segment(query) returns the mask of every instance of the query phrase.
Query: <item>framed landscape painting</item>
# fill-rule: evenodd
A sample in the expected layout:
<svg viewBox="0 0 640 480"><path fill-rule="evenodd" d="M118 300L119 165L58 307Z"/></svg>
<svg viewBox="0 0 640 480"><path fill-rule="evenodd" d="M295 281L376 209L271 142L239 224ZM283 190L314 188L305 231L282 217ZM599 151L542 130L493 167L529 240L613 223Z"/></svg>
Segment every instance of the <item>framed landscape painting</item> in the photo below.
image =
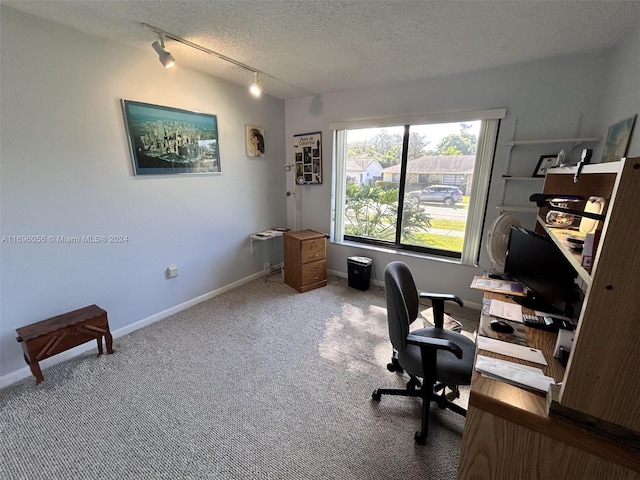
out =
<svg viewBox="0 0 640 480"><path fill-rule="evenodd" d="M602 162L611 162L618 161L627 155L627 152L637 115L634 116L619 122L613 125L609 128L603 152Z"/></svg>
<svg viewBox="0 0 640 480"><path fill-rule="evenodd" d="M221 174L218 138L218 128L216 115L202 113L126 100L122 99L122 105L131 153L134 173L136 175L179 174Z"/></svg>

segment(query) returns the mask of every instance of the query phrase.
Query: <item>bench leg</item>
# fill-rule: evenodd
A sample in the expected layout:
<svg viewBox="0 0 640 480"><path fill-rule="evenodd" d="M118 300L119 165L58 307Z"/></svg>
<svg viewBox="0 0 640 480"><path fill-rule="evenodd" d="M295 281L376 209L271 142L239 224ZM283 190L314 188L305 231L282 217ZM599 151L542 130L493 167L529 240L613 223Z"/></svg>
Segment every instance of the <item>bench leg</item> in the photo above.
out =
<svg viewBox="0 0 640 480"><path fill-rule="evenodd" d="M38 361L34 361L29 363L29 366L32 373L35 376L36 380L36 385L44 381L44 378L40 367Z"/></svg>
<svg viewBox="0 0 640 480"><path fill-rule="evenodd" d="M34 362L31 362L26 353L22 356L29 367L32 373L36 379L36 385L44 381L44 378L38 362L37 360L34 360Z"/></svg>
<svg viewBox="0 0 640 480"><path fill-rule="evenodd" d="M106 349L108 354L113 354L114 352L112 345L113 339L111 334L108 330L105 334L105 339Z"/></svg>
<svg viewBox="0 0 640 480"><path fill-rule="evenodd" d="M98 356L102 355L103 353L102 336L98 336L96 337L98 352Z"/></svg>

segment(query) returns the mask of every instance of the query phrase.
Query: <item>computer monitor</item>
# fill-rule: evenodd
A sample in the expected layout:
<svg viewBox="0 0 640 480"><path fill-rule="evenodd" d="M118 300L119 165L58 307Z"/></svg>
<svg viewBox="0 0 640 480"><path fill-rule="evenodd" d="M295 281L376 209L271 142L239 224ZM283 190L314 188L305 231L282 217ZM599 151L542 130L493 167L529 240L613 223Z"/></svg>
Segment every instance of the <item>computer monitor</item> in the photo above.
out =
<svg viewBox="0 0 640 480"><path fill-rule="evenodd" d="M568 260L560 251L550 238L520 227L511 226L504 271L509 277L519 281L525 285L529 291L527 297L513 298L524 306L535 310L571 316L572 312L570 302L575 294L575 280L577 273Z"/></svg>

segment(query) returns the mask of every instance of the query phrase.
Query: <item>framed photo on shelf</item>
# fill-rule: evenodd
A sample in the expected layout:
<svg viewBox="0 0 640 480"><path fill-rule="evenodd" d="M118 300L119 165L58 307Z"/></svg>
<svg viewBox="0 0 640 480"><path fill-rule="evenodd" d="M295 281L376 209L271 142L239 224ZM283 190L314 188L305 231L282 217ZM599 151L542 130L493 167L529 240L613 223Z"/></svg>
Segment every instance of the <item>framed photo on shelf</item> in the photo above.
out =
<svg viewBox="0 0 640 480"><path fill-rule="evenodd" d="M547 169L557 166L558 158L558 154L552 155L542 155L539 160L533 173L532 177L543 177L546 175Z"/></svg>
<svg viewBox="0 0 640 480"><path fill-rule="evenodd" d="M322 184L322 147L321 132L314 132L294 135L294 166L295 180L297 184Z"/></svg>
<svg viewBox="0 0 640 480"><path fill-rule="evenodd" d="M619 122L609 127L603 151L602 162L611 162L618 161L627 155L628 149L633 131L634 126L637 115L634 116Z"/></svg>
<svg viewBox="0 0 640 480"><path fill-rule="evenodd" d="M132 159L134 175L181 174L221 174L219 150L217 117L215 115L132 101L122 99L122 103L125 125L127 131Z"/></svg>
<svg viewBox="0 0 640 480"><path fill-rule="evenodd" d="M265 147L264 130L263 128L251 125L245 125L246 135L246 155L249 157L263 157L265 152Z"/></svg>

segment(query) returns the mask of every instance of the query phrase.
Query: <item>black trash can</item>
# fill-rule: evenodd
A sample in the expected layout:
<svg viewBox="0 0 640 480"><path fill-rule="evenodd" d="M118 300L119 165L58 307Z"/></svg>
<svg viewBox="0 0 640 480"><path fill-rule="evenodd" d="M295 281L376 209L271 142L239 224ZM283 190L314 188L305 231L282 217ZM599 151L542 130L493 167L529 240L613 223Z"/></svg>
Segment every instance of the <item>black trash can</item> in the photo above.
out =
<svg viewBox="0 0 640 480"><path fill-rule="evenodd" d="M355 256L353 257L348 257L348 286L364 291L369 290L370 282L371 267L373 262L372 259L365 257Z"/></svg>

